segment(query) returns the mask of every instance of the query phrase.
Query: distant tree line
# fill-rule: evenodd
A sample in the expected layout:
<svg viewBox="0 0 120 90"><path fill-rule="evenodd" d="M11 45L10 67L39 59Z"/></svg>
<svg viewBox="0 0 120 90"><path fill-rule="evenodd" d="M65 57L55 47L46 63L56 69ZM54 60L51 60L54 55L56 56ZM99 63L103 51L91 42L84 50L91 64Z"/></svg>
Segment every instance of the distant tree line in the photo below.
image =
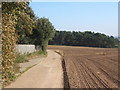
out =
<svg viewBox="0 0 120 90"><path fill-rule="evenodd" d="M112 36L108 36L104 34L91 32L91 31L80 32L79 30L79 32L73 31L72 32L68 31L56 31L54 38L51 40L49 42L50 45L60 45L75 46L82 46L95 47L110 48L117 47L118 43L118 39L117 39Z"/></svg>

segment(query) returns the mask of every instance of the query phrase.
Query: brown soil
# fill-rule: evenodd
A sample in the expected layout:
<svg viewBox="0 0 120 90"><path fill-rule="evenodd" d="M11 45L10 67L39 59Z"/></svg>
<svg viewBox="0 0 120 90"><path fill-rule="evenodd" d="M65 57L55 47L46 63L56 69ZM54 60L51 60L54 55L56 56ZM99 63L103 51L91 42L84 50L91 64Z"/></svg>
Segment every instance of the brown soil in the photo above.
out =
<svg viewBox="0 0 120 90"><path fill-rule="evenodd" d="M117 48L111 49L113 48L97 48L81 47L63 46L49 46L48 49L53 49L62 51L64 54L64 58L65 62L64 63L66 67L67 77L68 75L69 87L72 88L118 88L118 84L120 84L120 82L118 80L118 50Z"/></svg>

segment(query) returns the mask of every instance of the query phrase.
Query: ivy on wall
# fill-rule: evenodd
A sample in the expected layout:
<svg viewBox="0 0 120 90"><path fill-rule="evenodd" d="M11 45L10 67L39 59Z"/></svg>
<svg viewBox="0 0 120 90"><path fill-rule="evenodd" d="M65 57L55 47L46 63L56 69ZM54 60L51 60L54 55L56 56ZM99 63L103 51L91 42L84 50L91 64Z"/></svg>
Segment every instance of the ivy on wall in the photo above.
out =
<svg viewBox="0 0 120 90"><path fill-rule="evenodd" d="M3 14L2 17L2 52L3 50L2 55L3 60L2 63L2 72L3 86L5 82L8 82L9 84L9 80L11 80L14 76L14 68L15 54L15 46L17 38L16 34L15 33L15 28L14 28L16 24L15 20L13 16L9 14Z"/></svg>

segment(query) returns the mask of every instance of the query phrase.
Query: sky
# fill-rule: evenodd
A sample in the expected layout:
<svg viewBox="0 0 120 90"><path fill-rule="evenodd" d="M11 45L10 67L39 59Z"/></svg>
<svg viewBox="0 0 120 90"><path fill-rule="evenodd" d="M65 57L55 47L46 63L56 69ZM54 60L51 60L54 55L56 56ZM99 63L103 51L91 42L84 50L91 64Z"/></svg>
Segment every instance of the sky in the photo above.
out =
<svg viewBox="0 0 120 90"><path fill-rule="evenodd" d="M50 22L52 22L52 23L56 29L57 30L76 31L81 31L81 32L85 31L89 31L103 33L110 36L118 36L118 3L116 2L32 2L31 1L30 6L33 10L35 12L36 16L40 18L42 17L49 18Z"/></svg>

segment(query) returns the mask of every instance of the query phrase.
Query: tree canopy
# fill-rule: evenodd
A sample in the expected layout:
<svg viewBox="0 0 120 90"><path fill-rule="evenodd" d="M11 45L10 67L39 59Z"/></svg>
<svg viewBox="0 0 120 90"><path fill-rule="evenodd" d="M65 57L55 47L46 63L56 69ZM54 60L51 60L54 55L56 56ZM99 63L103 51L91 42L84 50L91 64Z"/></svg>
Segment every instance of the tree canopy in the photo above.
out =
<svg viewBox="0 0 120 90"><path fill-rule="evenodd" d="M49 42L49 44L54 45L61 45L76 46L81 46L96 47L109 48L116 47L117 44L118 46L118 39L116 39L112 36L108 36L104 34L91 32L92 31L79 32L81 31L77 32L73 31L74 32L66 31L56 31L55 37Z"/></svg>
<svg viewBox="0 0 120 90"><path fill-rule="evenodd" d="M51 22L46 18L41 18L36 21L36 26L33 31L32 37L34 42L33 44L38 45L40 45L41 46L43 51L47 50L46 49L46 45L48 44L48 41L52 39L54 35L55 31L55 29Z"/></svg>

